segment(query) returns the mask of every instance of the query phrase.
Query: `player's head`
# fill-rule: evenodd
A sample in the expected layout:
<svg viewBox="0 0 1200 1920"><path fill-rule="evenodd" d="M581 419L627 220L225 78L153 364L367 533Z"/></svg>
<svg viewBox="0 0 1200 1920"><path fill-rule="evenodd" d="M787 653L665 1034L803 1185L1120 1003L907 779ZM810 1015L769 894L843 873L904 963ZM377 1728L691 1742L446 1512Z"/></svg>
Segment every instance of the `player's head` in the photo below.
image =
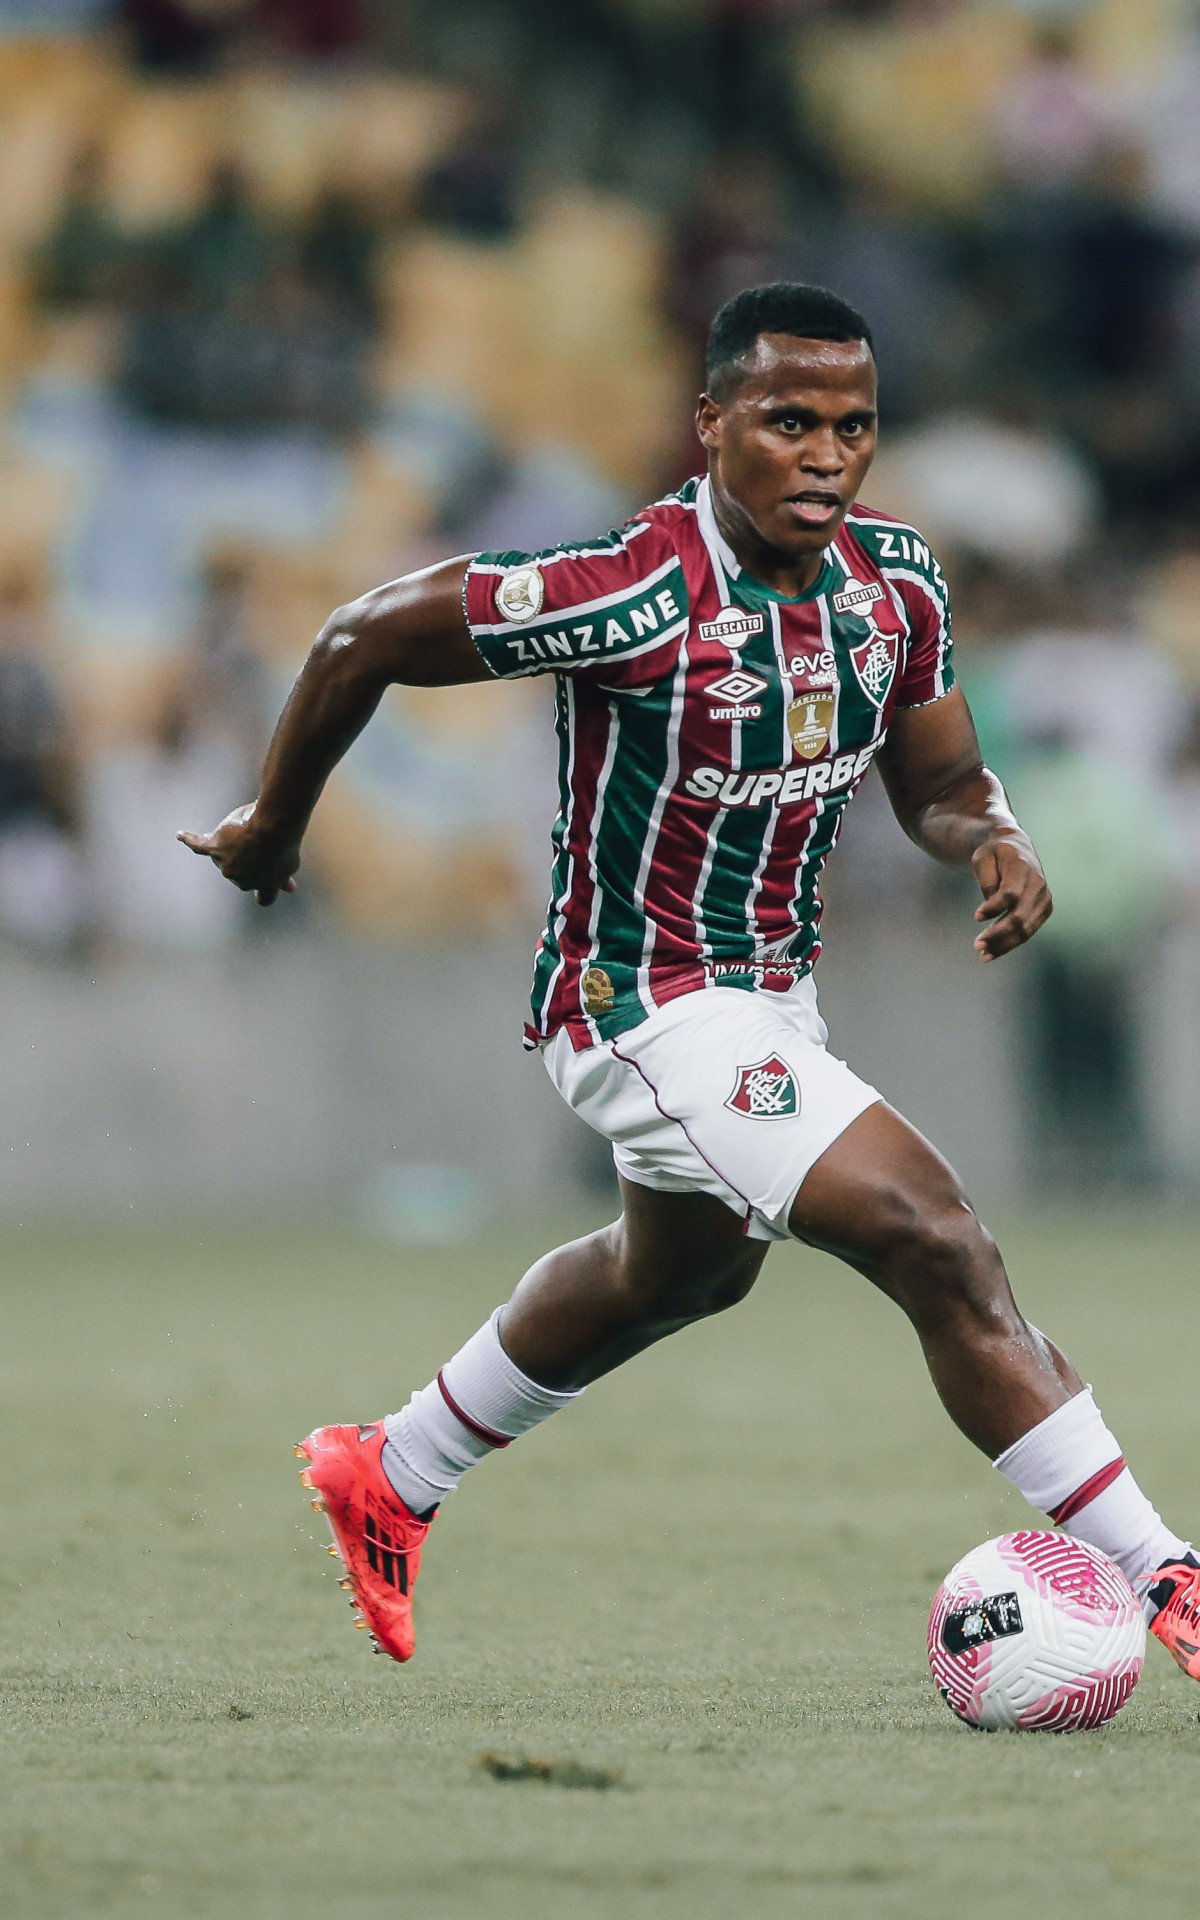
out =
<svg viewBox="0 0 1200 1920"><path fill-rule="evenodd" d="M729 399L751 370L756 346L762 335L780 335L802 340L816 340L844 344L863 342L873 354L873 341L867 321L850 304L828 289L795 282L777 282L742 290L723 305L711 323L706 354L706 392L720 403Z"/></svg>
<svg viewBox="0 0 1200 1920"><path fill-rule="evenodd" d="M706 390L698 408L697 427L726 517L733 515L746 533L786 558L800 559L823 548L834 537L864 478L876 445L876 376L870 328L856 309L827 289L787 281L744 290L724 305L712 321L706 363Z"/></svg>

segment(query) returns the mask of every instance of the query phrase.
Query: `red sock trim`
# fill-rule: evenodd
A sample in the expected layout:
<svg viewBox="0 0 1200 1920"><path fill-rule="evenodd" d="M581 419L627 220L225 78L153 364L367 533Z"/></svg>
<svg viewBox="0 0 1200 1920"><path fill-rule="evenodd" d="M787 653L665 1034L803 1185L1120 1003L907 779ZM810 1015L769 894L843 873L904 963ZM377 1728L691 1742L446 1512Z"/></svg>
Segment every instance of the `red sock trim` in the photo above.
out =
<svg viewBox="0 0 1200 1920"><path fill-rule="evenodd" d="M437 1382L443 1398L452 1413L469 1432L486 1444L494 1448L503 1448L508 1446L514 1436L506 1436L487 1429L467 1415L458 1405L448 1390L443 1377L443 1373L439 1371Z"/></svg>
<svg viewBox="0 0 1200 1920"><path fill-rule="evenodd" d="M1122 1455L1088 1479L1056 1509L1052 1510L1049 1517L1058 1525L1063 1525L1110 1487L1125 1469L1125 1462Z"/></svg>

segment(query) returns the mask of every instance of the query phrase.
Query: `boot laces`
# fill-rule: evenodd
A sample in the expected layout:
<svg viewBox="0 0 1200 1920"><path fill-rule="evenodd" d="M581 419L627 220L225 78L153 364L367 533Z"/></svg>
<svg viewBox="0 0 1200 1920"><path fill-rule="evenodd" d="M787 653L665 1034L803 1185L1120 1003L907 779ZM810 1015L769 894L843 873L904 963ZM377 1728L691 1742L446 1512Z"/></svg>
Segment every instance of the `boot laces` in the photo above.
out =
<svg viewBox="0 0 1200 1920"><path fill-rule="evenodd" d="M1181 1622L1185 1622L1194 1628L1200 1628L1200 1569L1187 1567L1187 1577L1179 1580L1170 1599L1166 1603L1166 1609Z"/></svg>

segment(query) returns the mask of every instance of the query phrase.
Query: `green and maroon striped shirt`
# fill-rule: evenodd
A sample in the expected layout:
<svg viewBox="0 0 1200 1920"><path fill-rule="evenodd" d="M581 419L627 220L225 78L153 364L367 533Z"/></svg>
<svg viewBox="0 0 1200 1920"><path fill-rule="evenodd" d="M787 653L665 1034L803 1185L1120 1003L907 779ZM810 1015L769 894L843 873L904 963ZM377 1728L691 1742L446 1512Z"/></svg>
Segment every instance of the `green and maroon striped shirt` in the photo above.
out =
<svg viewBox="0 0 1200 1920"><path fill-rule="evenodd" d="M536 554L484 553L469 568L463 597L472 634L488 667L499 677L555 674L561 773L551 903L536 961L528 1041L538 1045L565 1024L577 1048L615 1037L679 994L715 985L782 992L812 968L820 950L818 882L845 808L881 744L893 711L938 700L953 684L948 596L941 571L918 532L893 519L856 505L827 551L814 587L796 599L783 598L743 572L715 524L707 480L693 480L609 536Z"/></svg>

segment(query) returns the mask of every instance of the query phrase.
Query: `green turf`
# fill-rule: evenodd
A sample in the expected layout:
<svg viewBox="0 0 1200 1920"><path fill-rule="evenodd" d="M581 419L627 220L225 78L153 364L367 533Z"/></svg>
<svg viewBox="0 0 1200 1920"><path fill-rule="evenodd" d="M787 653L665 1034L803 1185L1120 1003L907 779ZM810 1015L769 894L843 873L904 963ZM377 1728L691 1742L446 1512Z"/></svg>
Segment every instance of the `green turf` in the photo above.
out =
<svg viewBox="0 0 1200 1920"><path fill-rule="evenodd" d="M1027 1512L940 1415L899 1315L851 1273L795 1248L777 1251L748 1303L644 1357L467 1482L435 1526L421 1583L417 1661L399 1670L356 1634L296 1480L290 1444L316 1422L374 1416L400 1402L478 1322L554 1230L535 1222L470 1251L397 1255L333 1229L74 1235L12 1230L3 1235L3 1641L0 1647L0 1911L16 1920L137 1913L267 1920L660 1920L1075 1915L1193 1915L1200 1904L1200 1693L1153 1643L1139 1691L1111 1730L1079 1737L973 1735L951 1719L926 1676L922 1631L931 1590L956 1556ZM1180 1527L1196 1526L1197 1222L1113 1217L1091 1227L1028 1218L1004 1235L1025 1308L1075 1354L1144 1481ZM480 1752L624 1775L612 1789L490 1777L475 1762Z"/></svg>

